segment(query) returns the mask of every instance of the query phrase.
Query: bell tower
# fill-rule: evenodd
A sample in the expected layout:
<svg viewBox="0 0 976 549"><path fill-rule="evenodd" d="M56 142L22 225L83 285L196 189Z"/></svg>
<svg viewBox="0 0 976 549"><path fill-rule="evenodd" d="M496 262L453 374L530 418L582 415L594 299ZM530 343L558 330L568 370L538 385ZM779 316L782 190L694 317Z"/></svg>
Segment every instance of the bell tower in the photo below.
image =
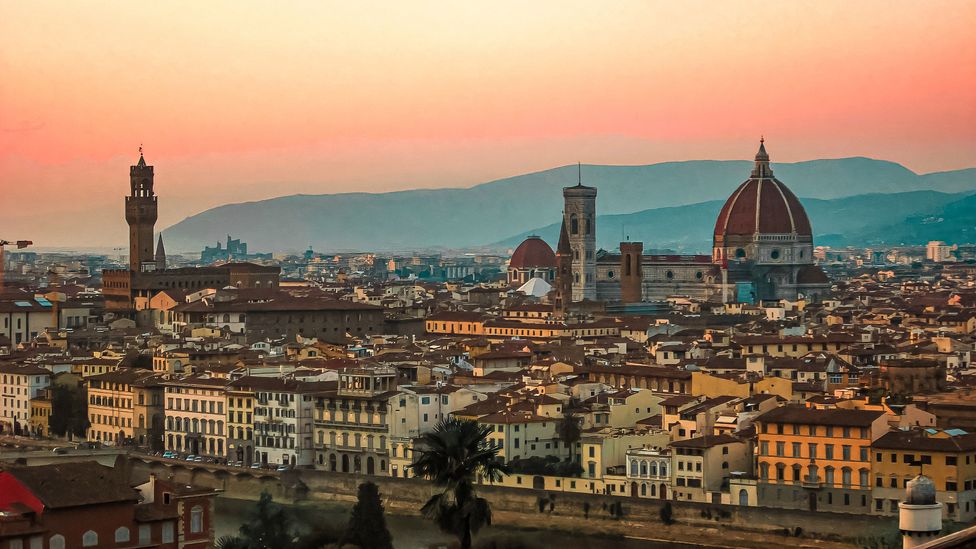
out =
<svg viewBox="0 0 976 549"><path fill-rule="evenodd" d="M137 165L130 166L130 195L125 197L125 212L126 220L129 226L129 265L130 271L139 272L143 270L143 266L149 264L155 265L155 258L153 245L154 227L157 217L157 198L153 190L153 167L146 164L140 146L140 157Z"/></svg>
<svg viewBox="0 0 976 549"><path fill-rule="evenodd" d="M578 165L579 174L578 185L563 188L564 206L563 223L568 229L568 238L572 256L572 301L596 300L596 206L597 188L582 185L581 176L581 165Z"/></svg>

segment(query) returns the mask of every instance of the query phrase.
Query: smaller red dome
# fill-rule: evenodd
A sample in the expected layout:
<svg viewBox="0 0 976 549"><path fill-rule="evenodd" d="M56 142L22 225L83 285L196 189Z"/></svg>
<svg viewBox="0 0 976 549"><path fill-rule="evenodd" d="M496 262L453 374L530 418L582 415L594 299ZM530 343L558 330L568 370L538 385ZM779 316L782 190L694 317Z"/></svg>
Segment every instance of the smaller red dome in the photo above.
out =
<svg viewBox="0 0 976 549"><path fill-rule="evenodd" d="M548 244L538 236L530 236L517 247L512 256L509 264L509 268L521 269L524 268L555 268L556 264L556 260L554 252Z"/></svg>

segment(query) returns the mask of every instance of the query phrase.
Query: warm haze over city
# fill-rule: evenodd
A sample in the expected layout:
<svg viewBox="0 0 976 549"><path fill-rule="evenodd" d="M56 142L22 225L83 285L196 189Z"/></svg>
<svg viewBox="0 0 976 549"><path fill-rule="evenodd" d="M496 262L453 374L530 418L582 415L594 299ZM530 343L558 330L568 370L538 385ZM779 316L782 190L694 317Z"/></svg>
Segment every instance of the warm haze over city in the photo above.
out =
<svg viewBox="0 0 976 549"><path fill-rule="evenodd" d="M700 159L740 159L762 133L775 142L777 162L860 156L895 161L920 174L976 165L976 46L972 38L976 3L955 1L774 2L374 2L201 3L195 2L2 2L0 15L0 178L4 191L0 214L19 223L47 246L114 246L111 200L118 192L118 167L130 162L141 142L153 160L163 161L169 207L159 213L163 227L220 204L288 195L466 186L577 162L624 165ZM39 223L23 205L42 198L51 216ZM80 227L65 220L94 211L99 214Z"/></svg>
<svg viewBox="0 0 976 549"><path fill-rule="evenodd" d="M438 1L0 1L0 549L148 548L177 549L670 549L674 548L935 549L976 545L976 0Z"/></svg>

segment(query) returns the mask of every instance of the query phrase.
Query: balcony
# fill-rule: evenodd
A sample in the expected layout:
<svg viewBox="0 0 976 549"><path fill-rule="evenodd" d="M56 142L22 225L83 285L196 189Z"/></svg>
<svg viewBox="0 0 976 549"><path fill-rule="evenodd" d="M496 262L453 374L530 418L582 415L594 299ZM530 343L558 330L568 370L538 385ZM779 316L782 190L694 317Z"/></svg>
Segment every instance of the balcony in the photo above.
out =
<svg viewBox="0 0 976 549"><path fill-rule="evenodd" d="M386 432L388 429L386 423L366 423L346 422L337 420L321 419L315 419L314 426L322 428L330 428L346 430L354 430L376 432Z"/></svg>
<svg viewBox="0 0 976 549"><path fill-rule="evenodd" d="M823 479L819 475L815 476L805 475L802 478L801 485L803 488L818 489L823 487Z"/></svg>

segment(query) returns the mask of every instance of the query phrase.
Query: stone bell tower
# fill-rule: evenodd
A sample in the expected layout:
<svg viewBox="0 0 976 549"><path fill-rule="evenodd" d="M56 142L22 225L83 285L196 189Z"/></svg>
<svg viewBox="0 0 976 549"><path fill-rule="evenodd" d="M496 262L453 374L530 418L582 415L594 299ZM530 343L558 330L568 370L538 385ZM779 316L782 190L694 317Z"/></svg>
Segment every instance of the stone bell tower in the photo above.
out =
<svg viewBox="0 0 976 549"><path fill-rule="evenodd" d="M139 272L143 271L145 266L151 265L155 268L156 260L153 243L154 227L157 217L157 198L153 190L153 167L146 164L140 146L140 157L137 165L130 166L130 195L125 197L125 212L126 220L129 226L129 265L130 271Z"/></svg>
<svg viewBox="0 0 976 549"><path fill-rule="evenodd" d="M597 188L581 185L581 165L578 185L563 188L564 204L564 216L563 221L568 229L569 244L572 251L572 301L596 300L596 204Z"/></svg>

